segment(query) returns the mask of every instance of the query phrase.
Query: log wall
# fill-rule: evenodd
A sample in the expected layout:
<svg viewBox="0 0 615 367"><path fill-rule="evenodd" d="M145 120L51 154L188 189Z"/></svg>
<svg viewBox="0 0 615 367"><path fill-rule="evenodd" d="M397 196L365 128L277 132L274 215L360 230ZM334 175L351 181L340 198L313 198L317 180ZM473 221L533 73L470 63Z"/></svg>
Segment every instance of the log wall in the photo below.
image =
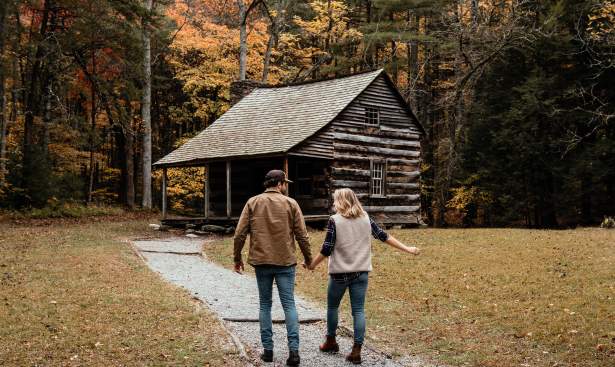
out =
<svg viewBox="0 0 615 367"><path fill-rule="evenodd" d="M421 131L385 79L381 76L371 85L331 123L326 132L332 135L333 157L331 172L331 192L337 188L350 187L356 192L365 208L376 221L387 224L418 224L420 217L420 172L419 168L421 153ZM371 169L373 162L385 164L385 176L384 195L377 197L371 196ZM365 108L378 108L380 124L377 128L365 124Z"/></svg>
<svg viewBox="0 0 615 367"><path fill-rule="evenodd" d="M298 156L291 156L289 160L289 178L295 182L289 186L290 194L298 203L302 210L304 215L325 215L329 213L330 202L329 187L329 180L331 167L331 161L329 160Z"/></svg>

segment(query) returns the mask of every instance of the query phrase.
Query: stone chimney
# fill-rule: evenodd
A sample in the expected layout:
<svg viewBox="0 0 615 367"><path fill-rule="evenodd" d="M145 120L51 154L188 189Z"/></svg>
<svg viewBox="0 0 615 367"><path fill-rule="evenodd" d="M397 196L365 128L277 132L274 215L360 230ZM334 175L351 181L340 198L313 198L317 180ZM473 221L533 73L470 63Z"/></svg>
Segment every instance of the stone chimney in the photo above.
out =
<svg viewBox="0 0 615 367"><path fill-rule="evenodd" d="M259 81L251 80L241 80L237 81L231 82L230 89L230 99L231 107L237 103L244 97L250 93L256 88L265 85Z"/></svg>

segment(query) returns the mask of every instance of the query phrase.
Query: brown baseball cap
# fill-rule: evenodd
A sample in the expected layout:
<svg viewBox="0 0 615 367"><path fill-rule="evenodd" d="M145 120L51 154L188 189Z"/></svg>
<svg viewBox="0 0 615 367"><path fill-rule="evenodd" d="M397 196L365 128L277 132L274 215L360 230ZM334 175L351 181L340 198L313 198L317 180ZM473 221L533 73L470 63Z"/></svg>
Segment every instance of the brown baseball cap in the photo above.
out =
<svg viewBox="0 0 615 367"><path fill-rule="evenodd" d="M284 171L280 170L271 170L266 174L265 179L266 181L271 180L273 180L279 182L284 182L293 183L293 181L289 180L286 178L286 174Z"/></svg>

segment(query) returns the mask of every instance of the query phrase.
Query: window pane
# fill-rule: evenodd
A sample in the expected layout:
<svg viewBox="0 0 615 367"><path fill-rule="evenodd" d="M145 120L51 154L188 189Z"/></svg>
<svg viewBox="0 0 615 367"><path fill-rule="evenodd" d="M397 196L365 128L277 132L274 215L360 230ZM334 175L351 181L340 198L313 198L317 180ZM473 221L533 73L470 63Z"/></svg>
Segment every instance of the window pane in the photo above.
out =
<svg viewBox="0 0 615 367"><path fill-rule="evenodd" d="M384 191L384 163L373 163L372 166L371 179L372 177L372 186L371 195L383 195Z"/></svg>
<svg viewBox="0 0 615 367"><path fill-rule="evenodd" d="M376 108L370 107L366 107L365 110L365 123L368 125L372 125L376 126L379 125L379 110Z"/></svg>

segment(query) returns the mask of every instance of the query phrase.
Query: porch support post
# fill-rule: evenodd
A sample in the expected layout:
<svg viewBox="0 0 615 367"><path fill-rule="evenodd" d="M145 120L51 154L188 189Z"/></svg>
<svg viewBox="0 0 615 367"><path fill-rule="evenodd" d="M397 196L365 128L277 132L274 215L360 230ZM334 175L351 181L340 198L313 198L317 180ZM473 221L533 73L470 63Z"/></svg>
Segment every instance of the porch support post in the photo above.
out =
<svg viewBox="0 0 615 367"><path fill-rule="evenodd" d="M162 218L166 220L167 214L167 168L163 168L162 179Z"/></svg>
<svg viewBox="0 0 615 367"><path fill-rule="evenodd" d="M204 192L204 219L208 219L209 215L209 211L210 191L210 182L209 178L210 172L210 166L209 164L205 164L204 169Z"/></svg>
<svg viewBox="0 0 615 367"><path fill-rule="evenodd" d="M283 165L284 165L283 169L286 175L286 178L289 179L289 168L288 155L285 155ZM290 196L290 188L288 188L286 195L286 196Z"/></svg>
<svg viewBox="0 0 615 367"><path fill-rule="evenodd" d="M226 204L227 218L231 218L232 211L231 204L231 161L226 161Z"/></svg>
<svg viewBox="0 0 615 367"><path fill-rule="evenodd" d="M288 155L285 155L284 158L284 167L283 169L286 174L288 180L289 178L289 174L288 159Z"/></svg>

